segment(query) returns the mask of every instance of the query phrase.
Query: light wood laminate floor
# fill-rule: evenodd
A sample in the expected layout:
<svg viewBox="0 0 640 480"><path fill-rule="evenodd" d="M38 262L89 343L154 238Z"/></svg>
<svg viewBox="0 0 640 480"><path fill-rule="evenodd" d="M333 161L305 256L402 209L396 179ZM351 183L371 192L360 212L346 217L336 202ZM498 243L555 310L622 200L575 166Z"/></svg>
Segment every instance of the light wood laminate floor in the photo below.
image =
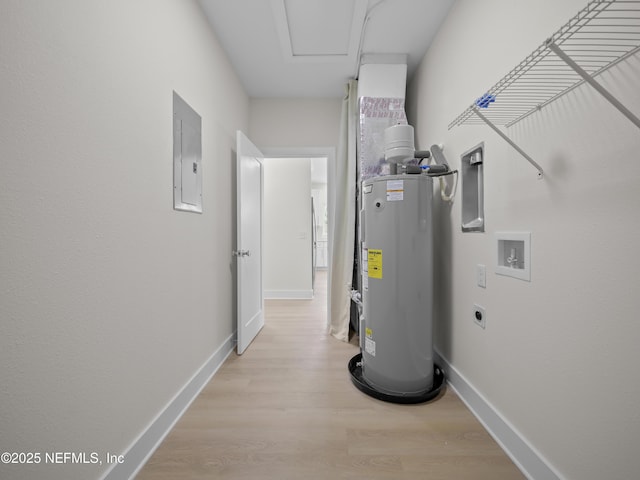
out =
<svg viewBox="0 0 640 480"><path fill-rule="evenodd" d="M450 388L432 402L419 405L400 405L387 403L368 397L352 385L347 369L348 360L359 351L357 345L341 342L326 334L326 274L319 275L315 300L270 300L266 302L266 326L242 356L231 355L176 425L137 476L138 480L227 479L297 479L390 479L520 480L525 478Z"/></svg>

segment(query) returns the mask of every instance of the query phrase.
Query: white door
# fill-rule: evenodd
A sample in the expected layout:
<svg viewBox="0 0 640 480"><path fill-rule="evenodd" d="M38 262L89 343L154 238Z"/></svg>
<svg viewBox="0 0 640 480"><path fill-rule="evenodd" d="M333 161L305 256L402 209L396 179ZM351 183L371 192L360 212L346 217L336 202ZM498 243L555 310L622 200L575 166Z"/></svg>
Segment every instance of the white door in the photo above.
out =
<svg viewBox="0 0 640 480"><path fill-rule="evenodd" d="M264 326L264 309L262 271L262 212L263 156L259 149L239 130L237 136L237 248L235 252L237 269L237 353L241 355Z"/></svg>

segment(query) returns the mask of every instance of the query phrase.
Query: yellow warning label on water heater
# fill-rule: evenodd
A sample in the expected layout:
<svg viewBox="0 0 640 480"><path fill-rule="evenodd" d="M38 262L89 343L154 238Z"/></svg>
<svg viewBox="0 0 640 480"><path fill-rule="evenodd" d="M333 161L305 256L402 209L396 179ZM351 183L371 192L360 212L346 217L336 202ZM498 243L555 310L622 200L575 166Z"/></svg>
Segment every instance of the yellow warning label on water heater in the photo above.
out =
<svg viewBox="0 0 640 480"><path fill-rule="evenodd" d="M383 278L382 269L382 250L376 250L369 248L368 251L368 278L374 278L381 279Z"/></svg>

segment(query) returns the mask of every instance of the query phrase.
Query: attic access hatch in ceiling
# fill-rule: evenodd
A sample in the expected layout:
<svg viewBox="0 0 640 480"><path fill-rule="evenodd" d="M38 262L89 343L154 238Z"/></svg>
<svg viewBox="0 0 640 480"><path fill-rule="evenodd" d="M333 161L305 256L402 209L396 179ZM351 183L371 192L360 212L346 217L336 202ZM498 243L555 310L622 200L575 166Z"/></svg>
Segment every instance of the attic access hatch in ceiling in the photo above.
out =
<svg viewBox="0 0 640 480"><path fill-rule="evenodd" d="M357 65L362 34L366 17L368 0L306 0L302 2L294 0L270 0L283 55L286 61L299 62L345 62Z"/></svg>

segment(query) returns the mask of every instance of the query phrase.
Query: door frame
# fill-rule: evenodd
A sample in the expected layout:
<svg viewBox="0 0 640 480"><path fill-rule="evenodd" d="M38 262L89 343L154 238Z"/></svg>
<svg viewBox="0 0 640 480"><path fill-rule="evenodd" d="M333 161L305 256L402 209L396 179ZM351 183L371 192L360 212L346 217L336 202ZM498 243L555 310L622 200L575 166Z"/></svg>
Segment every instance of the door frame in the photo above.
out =
<svg viewBox="0 0 640 480"><path fill-rule="evenodd" d="M331 299L331 274L333 250L333 237L335 217L335 183L336 161L336 147L260 147L266 163L269 158L312 158L325 157L327 160L327 192L328 224L328 243L327 292L327 311L330 311ZM329 321L327 315L327 326Z"/></svg>

